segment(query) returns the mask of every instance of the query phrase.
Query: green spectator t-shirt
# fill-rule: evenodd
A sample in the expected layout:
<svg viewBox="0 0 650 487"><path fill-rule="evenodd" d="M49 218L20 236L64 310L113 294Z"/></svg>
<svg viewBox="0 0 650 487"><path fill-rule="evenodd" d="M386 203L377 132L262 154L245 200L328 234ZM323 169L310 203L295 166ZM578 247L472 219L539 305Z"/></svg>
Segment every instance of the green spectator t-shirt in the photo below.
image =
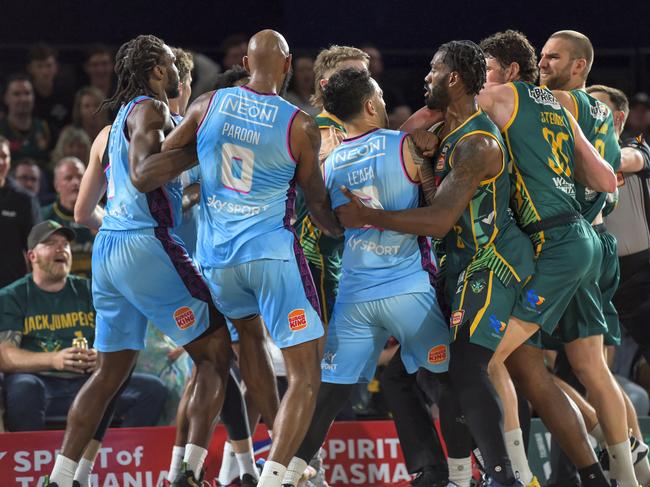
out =
<svg viewBox="0 0 650 487"><path fill-rule="evenodd" d="M73 338L84 337L88 342L88 346L92 347L95 334L95 311L93 307L90 280L70 275L65 287L59 292L48 292L41 289L34 283L31 273L0 290L0 331L16 330L22 333L21 349L37 352L54 352L72 346Z"/></svg>

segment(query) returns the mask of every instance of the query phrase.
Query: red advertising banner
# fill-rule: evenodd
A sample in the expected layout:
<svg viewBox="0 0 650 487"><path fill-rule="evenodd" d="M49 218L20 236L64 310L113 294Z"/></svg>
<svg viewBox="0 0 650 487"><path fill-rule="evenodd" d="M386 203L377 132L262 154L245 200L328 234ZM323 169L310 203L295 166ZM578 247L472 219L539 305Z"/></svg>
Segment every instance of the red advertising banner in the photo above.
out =
<svg viewBox="0 0 650 487"><path fill-rule="evenodd" d="M405 466L393 423L389 421L337 422L332 428L324 446L326 455L325 464L328 482L334 486L356 485L363 486L407 485L410 478ZM91 487L158 487L166 476L174 434L174 427L159 427L155 428L110 429L95 464ZM0 434L0 477L2 486L42 487L42 477L50 472L63 435L61 431ZM211 480L217 475L226 436L224 428L220 425L215 432L206 464L207 470L206 479ZM264 427L259 426L254 437L256 458L265 458L270 448L270 441Z"/></svg>

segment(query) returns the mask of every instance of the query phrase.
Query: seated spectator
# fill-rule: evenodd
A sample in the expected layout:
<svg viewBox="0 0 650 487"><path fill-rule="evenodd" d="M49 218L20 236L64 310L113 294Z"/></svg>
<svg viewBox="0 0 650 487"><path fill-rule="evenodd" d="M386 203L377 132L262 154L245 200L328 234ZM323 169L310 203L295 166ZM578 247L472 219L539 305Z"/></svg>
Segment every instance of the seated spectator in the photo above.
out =
<svg viewBox="0 0 650 487"><path fill-rule="evenodd" d="M75 237L74 231L53 221L47 221L34 226L28 237L28 256L33 268L33 272L0 290L0 371L5 373L6 426L12 431L33 431L45 428L47 418L65 416L77 393L96 366L97 352L91 348L94 340L94 313L89 279L69 275L72 261L70 243ZM166 394L164 386L157 377L135 374L116 403L116 417L124 417L123 426L149 426L157 423Z"/></svg>
<svg viewBox="0 0 650 487"><path fill-rule="evenodd" d="M99 89L89 86L81 89L75 94L72 117L72 122L75 127L83 129L91 142L94 140L103 127L108 124L108 113L106 109L97 112L104 98L102 93ZM88 161L82 159L85 163Z"/></svg>
<svg viewBox="0 0 650 487"><path fill-rule="evenodd" d="M321 110L310 103L310 99L314 92L314 60L309 56L300 56L294 59L293 76L290 83L289 90L285 98L290 102L312 116L316 116Z"/></svg>
<svg viewBox="0 0 650 487"><path fill-rule="evenodd" d="M384 64L382 53L376 46L370 45L366 45L360 48L368 54L370 59L368 68L372 76L382 88L383 92L383 97L386 103L386 107L389 113L394 113L401 107L406 105L405 97L397 83L387 77Z"/></svg>
<svg viewBox="0 0 650 487"><path fill-rule="evenodd" d="M16 160L25 157L34 158L42 169L48 161L51 138L50 131L46 121L34 116L34 92L32 84L28 76L23 74L15 74L10 76L7 82L4 95L4 100L7 107L7 116L0 123L0 134L9 140L11 153Z"/></svg>
<svg viewBox="0 0 650 487"><path fill-rule="evenodd" d="M0 135L0 236L0 253L2 257L0 264L0 287L4 287L26 274L27 270L25 255L27 248L27 237L32 227L40 221L40 207L37 199L17 184L13 179L8 177L8 173L11 166L11 154L9 141Z"/></svg>
<svg viewBox="0 0 650 487"><path fill-rule="evenodd" d="M73 126L67 126L62 130L55 147L51 154L51 158L50 167L53 169L58 163L62 159L66 157L74 157L80 160L85 166L89 159L91 141L84 129Z"/></svg>
<svg viewBox="0 0 650 487"><path fill-rule="evenodd" d="M113 91L114 85L114 66L113 53L107 46L100 44L94 44L87 49L84 64L84 70L88 78L88 84L98 89L102 94L104 98L109 97Z"/></svg>
<svg viewBox="0 0 650 487"><path fill-rule="evenodd" d="M59 132L70 120L72 101L70 90L64 83L59 75L59 68L56 50L45 44L36 44L29 51L26 69L31 78L34 90L35 101L34 106L34 115L46 121L52 133L53 139L57 137Z"/></svg>
<svg viewBox="0 0 650 487"><path fill-rule="evenodd" d="M33 196L37 196L40 190L41 170L33 159L25 158L18 161L12 171L12 175L18 185L29 192Z"/></svg>
<svg viewBox="0 0 650 487"><path fill-rule="evenodd" d="M75 157L65 157L54 167L54 185L57 197L54 203L42 209L42 220L53 220L66 227L73 229L76 234L75 241L71 243L72 259L71 273L85 277L91 277L92 250L96 232L74 221L74 207L78 197L81 180L85 171L85 167L80 160Z"/></svg>

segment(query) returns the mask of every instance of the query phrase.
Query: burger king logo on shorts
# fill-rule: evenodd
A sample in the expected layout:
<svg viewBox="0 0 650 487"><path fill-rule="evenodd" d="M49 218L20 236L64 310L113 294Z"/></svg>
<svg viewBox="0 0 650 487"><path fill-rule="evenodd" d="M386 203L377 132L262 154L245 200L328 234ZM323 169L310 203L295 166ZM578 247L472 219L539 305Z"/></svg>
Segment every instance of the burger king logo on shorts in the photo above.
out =
<svg viewBox="0 0 650 487"><path fill-rule="evenodd" d="M174 318L178 327L182 330L184 330L194 325L196 321L194 313L191 308L184 306L177 309L174 313Z"/></svg>
<svg viewBox="0 0 650 487"><path fill-rule="evenodd" d="M295 309L288 314L288 321L291 331L298 331L307 328L307 321L304 309Z"/></svg>
<svg viewBox="0 0 650 487"><path fill-rule="evenodd" d="M434 365L442 363L447 360L447 345L438 345L433 347L429 350L428 357L428 362Z"/></svg>

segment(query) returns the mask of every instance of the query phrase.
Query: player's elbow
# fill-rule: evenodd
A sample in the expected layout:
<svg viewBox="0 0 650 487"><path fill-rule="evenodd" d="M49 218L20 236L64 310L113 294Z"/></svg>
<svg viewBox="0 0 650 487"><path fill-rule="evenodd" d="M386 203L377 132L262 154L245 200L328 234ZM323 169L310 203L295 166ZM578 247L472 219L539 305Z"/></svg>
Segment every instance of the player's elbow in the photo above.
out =
<svg viewBox="0 0 650 487"><path fill-rule="evenodd" d="M603 192L612 193L616 191L617 187L617 179L615 174L611 171L610 171L607 176L608 177L603 178L603 183L604 189L603 187Z"/></svg>
<svg viewBox="0 0 650 487"><path fill-rule="evenodd" d="M147 178L145 173L141 167L134 167L130 172L130 179L133 186L140 192L145 193L150 191L156 189L149 184L149 178Z"/></svg>

